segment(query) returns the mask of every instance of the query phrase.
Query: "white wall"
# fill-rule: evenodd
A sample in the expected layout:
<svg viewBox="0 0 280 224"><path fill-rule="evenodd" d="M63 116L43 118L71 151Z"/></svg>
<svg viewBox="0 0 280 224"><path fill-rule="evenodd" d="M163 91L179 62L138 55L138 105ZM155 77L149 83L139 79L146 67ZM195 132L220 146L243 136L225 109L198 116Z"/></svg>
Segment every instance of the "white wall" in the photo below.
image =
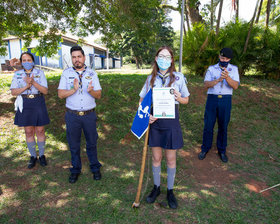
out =
<svg viewBox="0 0 280 224"><path fill-rule="evenodd" d="M99 57L95 57L95 69L101 69L102 67L101 58Z"/></svg>
<svg viewBox="0 0 280 224"><path fill-rule="evenodd" d="M71 47L66 45L65 44L64 46L62 42L62 58L63 69L65 69L72 66L72 63L70 51Z"/></svg>
<svg viewBox="0 0 280 224"><path fill-rule="evenodd" d="M10 58L13 59L11 58L15 58L19 59L21 54L20 42L19 39L14 39L16 40L12 40L8 41L10 42L10 49L11 53Z"/></svg>

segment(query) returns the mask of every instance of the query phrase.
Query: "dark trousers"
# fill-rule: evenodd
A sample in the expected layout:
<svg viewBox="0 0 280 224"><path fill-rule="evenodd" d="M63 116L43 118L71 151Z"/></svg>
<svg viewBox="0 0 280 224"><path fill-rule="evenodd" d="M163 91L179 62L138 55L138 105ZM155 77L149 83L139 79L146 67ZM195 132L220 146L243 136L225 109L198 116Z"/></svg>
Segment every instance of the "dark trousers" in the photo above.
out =
<svg viewBox="0 0 280 224"><path fill-rule="evenodd" d="M203 143L201 147L202 151L206 152L211 149L212 145L213 137L213 131L216 121L217 118L218 120L218 127L217 144L217 148L220 153L224 153L226 152L227 142L227 128L230 120L231 108L231 95L222 95L222 98L220 98L216 95L209 94L207 98L204 117Z"/></svg>
<svg viewBox="0 0 280 224"><path fill-rule="evenodd" d="M90 164L90 168L93 173L99 170L101 166L97 158L97 144L98 134L96 128L96 113L92 112L86 115L82 116L67 111L65 115L66 127L67 139L71 153L71 158L72 168L70 168L70 173L80 173L82 167L80 153L81 133L83 129L86 140L86 150L87 154Z"/></svg>

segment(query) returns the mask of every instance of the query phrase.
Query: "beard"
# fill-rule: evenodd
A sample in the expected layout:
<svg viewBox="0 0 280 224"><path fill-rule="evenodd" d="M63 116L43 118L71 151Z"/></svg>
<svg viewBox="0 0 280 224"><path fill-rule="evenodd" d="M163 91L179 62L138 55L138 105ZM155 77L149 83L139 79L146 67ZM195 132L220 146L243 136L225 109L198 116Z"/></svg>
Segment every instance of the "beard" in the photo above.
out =
<svg viewBox="0 0 280 224"><path fill-rule="evenodd" d="M77 69L82 69L84 66L85 65L79 62L78 62L73 66Z"/></svg>

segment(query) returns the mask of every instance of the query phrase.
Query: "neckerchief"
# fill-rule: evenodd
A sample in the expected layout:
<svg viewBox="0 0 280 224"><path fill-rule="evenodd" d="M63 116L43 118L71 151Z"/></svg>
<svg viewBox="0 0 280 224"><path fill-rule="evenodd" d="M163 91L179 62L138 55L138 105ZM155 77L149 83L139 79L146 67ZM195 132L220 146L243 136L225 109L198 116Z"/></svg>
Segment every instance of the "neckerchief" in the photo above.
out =
<svg viewBox="0 0 280 224"><path fill-rule="evenodd" d="M87 67L88 66L84 65L84 69L81 74L77 71L75 67L73 67L74 71L78 74L79 78L79 93L82 94L83 93L82 84L82 78L85 72L86 72Z"/></svg>
<svg viewBox="0 0 280 224"><path fill-rule="evenodd" d="M169 71L165 74L163 76L162 72L161 74L159 70L157 73L162 80L162 84L163 88L166 82L167 77L170 75Z"/></svg>

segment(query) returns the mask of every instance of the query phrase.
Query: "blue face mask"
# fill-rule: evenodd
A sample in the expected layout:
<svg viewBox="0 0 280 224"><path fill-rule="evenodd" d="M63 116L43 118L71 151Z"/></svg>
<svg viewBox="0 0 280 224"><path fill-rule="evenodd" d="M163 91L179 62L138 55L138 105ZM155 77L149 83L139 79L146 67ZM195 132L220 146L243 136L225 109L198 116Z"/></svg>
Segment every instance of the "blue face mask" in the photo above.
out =
<svg viewBox="0 0 280 224"><path fill-rule="evenodd" d="M34 66L34 62L25 62L23 63L22 64L23 68L26 70L31 70Z"/></svg>
<svg viewBox="0 0 280 224"><path fill-rule="evenodd" d="M171 65L171 60L161 59L162 58L157 58L157 62L156 60L158 66L160 70L167 70Z"/></svg>
<svg viewBox="0 0 280 224"><path fill-rule="evenodd" d="M226 62L223 62L219 60L219 64L221 67L225 67L225 69L228 65L230 61Z"/></svg>

